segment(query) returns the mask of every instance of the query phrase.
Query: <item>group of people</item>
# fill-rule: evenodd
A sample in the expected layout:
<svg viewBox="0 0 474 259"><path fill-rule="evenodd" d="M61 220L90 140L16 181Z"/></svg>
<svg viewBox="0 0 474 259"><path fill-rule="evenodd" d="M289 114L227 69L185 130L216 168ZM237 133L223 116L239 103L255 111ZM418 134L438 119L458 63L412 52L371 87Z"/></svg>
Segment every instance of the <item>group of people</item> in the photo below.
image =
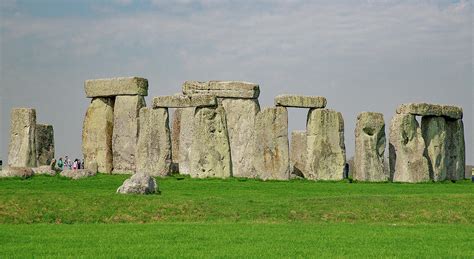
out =
<svg viewBox="0 0 474 259"><path fill-rule="evenodd" d="M82 159L82 162L80 159L76 159L73 161L70 160L68 156L65 156L65 158L60 157L56 164L57 167L62 170L67 169L71 170L84 169L84 159Z"/></svg>

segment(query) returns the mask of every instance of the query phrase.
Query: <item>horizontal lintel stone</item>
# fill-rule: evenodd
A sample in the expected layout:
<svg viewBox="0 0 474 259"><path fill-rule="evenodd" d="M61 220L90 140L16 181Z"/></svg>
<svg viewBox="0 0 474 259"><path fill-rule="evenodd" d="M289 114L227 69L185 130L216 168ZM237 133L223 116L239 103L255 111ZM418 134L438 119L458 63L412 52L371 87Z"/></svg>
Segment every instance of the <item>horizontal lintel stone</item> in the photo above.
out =
<svg viewBox="0 0 474 259"><path fill-rule="evenodd" d="M293 95L278 95L275 99L275 105L278 106L290 107L303 108L325 108L327 104L327 101L325 97L317 96L313 96Z"/></svg>
<svg viewBox="0 0 474 259"><path fill-rule="evenodd" d="M259 97L260 92L259 85L254 83L247 82L241 81L209 81L205 82L193 81L186 81L183 85L182 90L185 95L202 94L209 94L217 96L215 97L229 98L255 99Z"/></svg>
<svg viewBox="0 0 474 259"><path fill-rule="evenodd" d="M88 98L103 97L123 95L135 95L148 96L148 80L144 78L134 77L119 77L117 78L111 78L90 80L86 80L84 84L85 91Z"/></svg>
<svg viewBox="0 0 474 259"><path fill-rule="evenodd" d="M153 102L153 108L178 108L201 107L212 107L217 105L216 95L209 95L199 94L197 95L182 95L166 96L162 96L154 97Z"/></svg>
<svg viewBox="0 0 474 259"><path fill-rule="evenodd" d="M420 116L442 116L454 119L462 119L463 115L463 111L461 107L448 105L431 104L425 103L410 103L406 104L403 104L398 107L396 111L397 114L408 114Z"/></svg>

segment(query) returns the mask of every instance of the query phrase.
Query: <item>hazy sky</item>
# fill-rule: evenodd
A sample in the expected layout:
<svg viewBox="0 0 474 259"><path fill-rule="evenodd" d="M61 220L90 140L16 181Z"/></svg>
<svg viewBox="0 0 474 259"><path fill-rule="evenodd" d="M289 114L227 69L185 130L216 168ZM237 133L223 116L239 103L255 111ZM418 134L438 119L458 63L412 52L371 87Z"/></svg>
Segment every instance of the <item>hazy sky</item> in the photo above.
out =
<svg viewBox="0 0 474 259"><path fill-rule="evenodd" d="M14 107L34 107L37 111L39 123L54 124L57 156L80 157L82 122L89 100L84 97L83 82L87 79L123 76L140 76L149 79L150 89L146 102L151 103L152 96L173 94L180 91L184 80L243 80L259 83L261 88L260 102L262 107L273 105L273 98L278 94L288 93L327 96L328 107L342 112L345 120L346 144L349 158L354 152L354 129L357 113L364 111L376 111L384 113L387 126L398 104L409 102L428 102L454 104L464 107L467 159L470 164L474 163L473 105L472 10L470 1L428 0L375 0L357 1L317 0L309 1L287 0L185 0L169 1L157 0L139 1L127 0L105 1L45 0L39 1L1 0L0 42L1 46L0 110L1 156L5 162L7 157L10 110ZM306 109L290 109L290 130L305 128Z"/></svg>

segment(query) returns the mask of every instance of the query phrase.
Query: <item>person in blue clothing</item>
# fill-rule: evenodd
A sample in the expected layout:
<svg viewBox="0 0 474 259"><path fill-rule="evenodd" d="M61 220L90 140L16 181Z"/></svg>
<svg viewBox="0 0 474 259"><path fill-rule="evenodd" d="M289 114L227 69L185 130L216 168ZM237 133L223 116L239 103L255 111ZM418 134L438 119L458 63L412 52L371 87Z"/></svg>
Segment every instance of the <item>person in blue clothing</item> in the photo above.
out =
<svg viewBox="0 0 474 259"><path fill-rule="evenodd" d="M62 171L64 166L64 163L62 157L60 157L57 163L57 167Z"/></svg>

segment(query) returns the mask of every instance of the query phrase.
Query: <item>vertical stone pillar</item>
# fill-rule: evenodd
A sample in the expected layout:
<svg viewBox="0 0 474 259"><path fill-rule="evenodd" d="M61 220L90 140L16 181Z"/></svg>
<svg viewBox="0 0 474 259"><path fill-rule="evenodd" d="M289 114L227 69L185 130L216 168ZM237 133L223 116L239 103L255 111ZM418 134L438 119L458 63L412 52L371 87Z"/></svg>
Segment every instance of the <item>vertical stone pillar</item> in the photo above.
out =
<svg viewBox="0 0 474 259"><path fill-rule="evenodd" d="M390 132L390 144L389 148L390 166L390 174L394 182L411 182L411 183L427 181L429 180L429 171L427 159L424 157L425 143L423 139L421 130L415 116L411 114L396 114L391 121Z"/></svg>
<svg viewBox="0 0 474 259"><path fill-rule="evenodd" d="M137 146L137 150L136 173L142 173L153 176L164 176L169 175L171 163L171 143L169 125L169 116L167 108L159 108L155 109L145 108L140 109L139 122L139 134Z"/></svg>
<svg viewBox="0 0 474 259"><path fill-rule="evenodd" d="M292 170L291 174L301 177L304 177L305 173L306 166L307 160L306 156L307 150L307 140L306 131L294 131L291 133L290 156L290 167Z"/></svg>
<svg viewBox="0 0 474 259"><path fill-rule="evenodd" d="M422 116L421 126L423 138L425 142L425 150L424 154L427 159L429 171L430 179L434 181L444 181L446 178L446 169L447 171L446 162L446 121L444 117L430 116Z"/></svg>
<svg viewBox="0 0 474 259"><path fill-rule="evenodd" d="M54 134L53 125L36 124L36 148L37 162L37 166L51 165L51 163L54 158L55 154L54 138Z"/></svg>
<svg viewBox="0 0 474 259"><path fill-rule="evenodd" d="M308 114L307 125L307 157L308 161L306 173L306 178L314 180L342 180L346 161L346 155L344 139L344 121L341 113L327 109L311 109Z"/></svg>
<svg viewBox="0 0 474 259"><path fill-rule="evenodd" d="M234 177L238 177L255 178L257 174L252 161L255 153L255 124L257 113L261 110L257 99L247 99L223 98L221 104L225 111L228 132L231 151L232 165L232 172Z"/></svg>
<svg viewBox="0 0 474 259"><path fill-rule="evenodd" d="M132 95L128 96L124 95L115 97L113 128L112 148L113 152L113 174L132 174L135 172L136 168L135 164L139 125L138 120L139 112L141 108L146 106L144 97L139 95Z"/></svg>
<svg viewBox="0 0 474 259"><path fill-rule="evenodd" d="M376 182L389 181L389 174L384 169L384 157L386 145L385 124L383 114L379 113L365 112L358 115L355 133L355 145L354 170L352 176L354 180Z"/></svg>
<svg viewBox="0 0 474 259"><path fill-rule="evenodd" d="M194 135L194 118L195 108L179 108L181 116L180 128L179 137L178 159L179 169L180 174L187 175L191 174L191 159L192 147Z"/></svg>
<svg viewBox="0 0 474 259"><path fill-rule="evenodd" d="M464 125L462 119L448 119L446 124L447 132L446 157L447 161L447 179L455 181L460 180L464 178L465 166L465 148Z"/></svg>
<svg viewBox="0 0 474 259"><path fill-rule="evenodd" d="M8 165L11 167L37 167L36 144L36 112L34 109L24 108L16 108L11 110L11 119L10 138L8 158Z"/></svg>
<svg viewBox="0 0 474 259"><path fill-rule="evenodd" d="M114 98L93 98L91 103L86 113L83 126L82 145L82 149L86 165L97 163L98 171L102 173L111 173L113 166L112 162L113 158L112 149L112 140L114 120Z"/></svg>
<svg viewBox="0 0 474 259"><path fill-rule="evenodd" d="M255 168L259 178L266 180L289 180L289 151L288 128L288 110L284 107L276 107L274 108L266 108L257 114L255 127L257 144L254 159Z"/></svg>
<svg viewBox="0 0 474 259"><path fill-rule="evenodd" d="M232 177L232 167L228 133L226 123L225 112L222 107L214 108L203 107L195 109L192 147L191 156L191 168L190 175L194 178L205 178L210 177L223 178Z"/></svg>
<svg viewBox="0 0 474 259"><path fill-rule="evenodd" d="M173 116L171 130L172 162L171 169L172 172L179 172L179 150L180 140L181 122L181 118L182 108L176 108L174 111Z"/></svg>

